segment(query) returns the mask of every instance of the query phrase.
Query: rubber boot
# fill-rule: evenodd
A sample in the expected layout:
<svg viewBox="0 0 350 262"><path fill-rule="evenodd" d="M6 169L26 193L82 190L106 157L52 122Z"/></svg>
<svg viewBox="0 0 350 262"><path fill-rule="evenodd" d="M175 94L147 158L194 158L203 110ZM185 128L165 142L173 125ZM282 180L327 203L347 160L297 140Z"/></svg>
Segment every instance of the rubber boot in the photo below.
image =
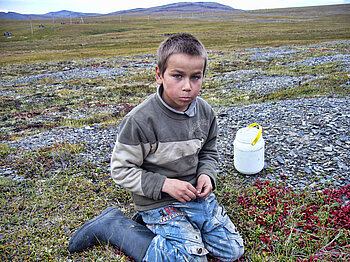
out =
<svg viewBox="0 0 350 262"><path fill-rule="evenodd" d="M133 258L137 262L143 259L149 246L155 235L146 227L125 216L122 211L114 207L111 207L106 209L98 216L87 222L74 233L70 241L68 249L70 253L81 252L86 249L95 245L102 244L111 244L117 247L127 255Z"/></svg>

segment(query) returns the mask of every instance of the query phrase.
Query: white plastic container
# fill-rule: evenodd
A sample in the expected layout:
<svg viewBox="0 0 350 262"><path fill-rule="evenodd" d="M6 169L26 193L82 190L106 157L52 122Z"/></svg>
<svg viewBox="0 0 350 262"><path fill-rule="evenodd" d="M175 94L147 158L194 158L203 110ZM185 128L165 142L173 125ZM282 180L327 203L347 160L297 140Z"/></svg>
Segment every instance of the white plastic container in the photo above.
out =
<svg viewBox="0 0 350 262"><path fill-rule="evenodd" d="M242 128L237 131L236 137L234 141L234 165L237 171L243 174L251 175L259 172L263 169L264 165L264 146L265 144L262 135L262 130L261 126L255 123L248 126L249 127ZM259 129L255 128L256 125Z"/></svg>

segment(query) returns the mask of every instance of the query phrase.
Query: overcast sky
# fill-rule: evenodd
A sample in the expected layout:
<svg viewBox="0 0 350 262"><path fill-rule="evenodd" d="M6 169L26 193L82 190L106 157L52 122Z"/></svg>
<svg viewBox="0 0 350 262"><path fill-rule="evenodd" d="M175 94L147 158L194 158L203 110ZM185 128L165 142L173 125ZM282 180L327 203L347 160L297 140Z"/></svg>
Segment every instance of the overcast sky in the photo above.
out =
<svg viewBox="0 0 350 262"><path fill-rule="evenodd" d="M325 5L350 3L350 0L216 0L208 0L210 1L200 0L195 1L187 0L123 0L119 1L115 0L0 0L0 11L5 12L11 11L26 14L43 14L54 11L66 10L89 13L99 13L104 14L117 11L138 8L144 8L157 6L179 2L215 2L227 5L237 9L250 10L258 9L275 8L291 7L306 6Z"/></svg>

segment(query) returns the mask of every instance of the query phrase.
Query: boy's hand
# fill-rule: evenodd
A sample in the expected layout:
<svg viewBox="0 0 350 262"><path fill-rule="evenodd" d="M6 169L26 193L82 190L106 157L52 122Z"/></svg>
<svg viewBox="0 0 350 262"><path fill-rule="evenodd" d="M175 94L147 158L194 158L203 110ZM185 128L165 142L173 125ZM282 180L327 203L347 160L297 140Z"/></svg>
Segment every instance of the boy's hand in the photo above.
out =
<svg viewBox="0 0 350 262"><path fill-rule="evenodd" d="M196 186L197 192L197 196L201 198L205 198L212 192L213 188L211 180L209 176L205 174L201 174L198 179L197 182L197 188Z"/></svg>
<svg viewBox="0 0 350 262"><path fill-rule="evenodd" d="M196 199L197 190L193 187L190 183L176 179L174 179L166 178L162 188L162 191L168 194L182 203L185 203L194 199Z"/></svg>

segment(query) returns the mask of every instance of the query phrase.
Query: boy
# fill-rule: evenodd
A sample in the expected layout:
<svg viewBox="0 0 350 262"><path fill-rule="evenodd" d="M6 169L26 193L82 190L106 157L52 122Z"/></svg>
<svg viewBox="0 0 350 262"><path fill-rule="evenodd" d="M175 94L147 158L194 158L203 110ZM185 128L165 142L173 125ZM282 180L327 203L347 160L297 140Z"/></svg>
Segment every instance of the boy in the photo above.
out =
<svg viewBox="0 0 350 262"><path fill-rule="evenodd" d="M222 261L233 261L242 256L244 251L243 240L223 208L218 204L212 191L215 187L216 179L217 151L216 146L217 126L215 114L211 107L198 96L204 76L207 63L207 53L201 42L191 34L175 34L162 42L158 49L158 63L156 67L156 80L159 85L157 92L131 111L123 120L111 160L111 170L113 181L132 192L135 208L150 231L141 225L125 217L115 208L106 209L101 215L82 226L71 239L69 250L72 252L81 250L98 242L108 242L118 246L126 253L138 261L207 261L206 255L209 253Z"/></svg>

